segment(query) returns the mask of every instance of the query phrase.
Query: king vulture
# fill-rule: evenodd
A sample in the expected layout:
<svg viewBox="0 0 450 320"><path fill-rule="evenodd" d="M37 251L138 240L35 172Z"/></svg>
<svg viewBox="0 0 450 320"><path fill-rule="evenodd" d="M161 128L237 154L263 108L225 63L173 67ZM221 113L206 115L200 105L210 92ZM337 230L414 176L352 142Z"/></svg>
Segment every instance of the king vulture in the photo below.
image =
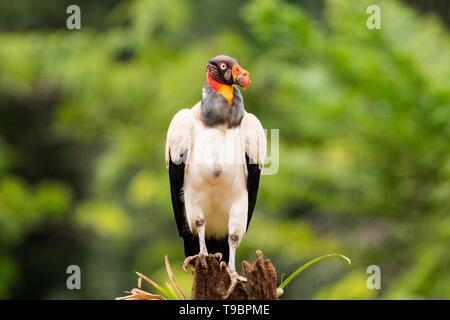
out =
<svg viewBox="0 0 450 320"><path fill-rule="evenodd" d="M245 111L242 95L235 84L241 85L245 90L250 83L249 74L234 58L224 55L220 55L211 59L206 66L206 82L203 87L201 100L190 109L182 109L173 117L168 130L165 152L166 164L169 174L172 205L179 234L184 240L184 250L186 258L183 267L185 271L188 264L198 257L205 268L207 252L215 254L228 263L227 267L231 280L231 284L225 297L230 294L239 280L247 281L238 274L235 267L235 258L236 250L248 228L256 203L260 178L266 155L266 138L260 121L252 114Z"/></svg>

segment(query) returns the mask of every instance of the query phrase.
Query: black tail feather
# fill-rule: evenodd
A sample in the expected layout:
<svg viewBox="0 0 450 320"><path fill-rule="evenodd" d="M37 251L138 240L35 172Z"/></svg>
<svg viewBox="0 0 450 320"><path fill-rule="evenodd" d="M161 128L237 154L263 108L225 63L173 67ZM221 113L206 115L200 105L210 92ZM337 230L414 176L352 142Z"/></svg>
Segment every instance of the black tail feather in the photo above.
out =
<svg viewBox="0 0 450 320"><path fill-rule="evenodd" d="M229 257L229 253L228 236L224 236L224 237L220 239L212 238L206 238L206 244L207 250L209 254L213 254L219 252L222 254L222 261L228 262ZM184 249L186 257L195 255L199 253L200 249L198 236L190 234L192 235L187 235L183 237L184 241Z"/></svg>

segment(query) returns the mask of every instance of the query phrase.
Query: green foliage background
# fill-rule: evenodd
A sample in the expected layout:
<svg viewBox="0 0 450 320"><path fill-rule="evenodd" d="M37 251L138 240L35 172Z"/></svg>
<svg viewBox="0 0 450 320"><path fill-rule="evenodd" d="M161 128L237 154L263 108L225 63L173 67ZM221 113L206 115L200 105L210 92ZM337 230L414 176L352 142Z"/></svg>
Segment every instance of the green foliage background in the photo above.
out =
<svg viewBox="0 0 450 320"><path fill-rule="evenodd" d="M450 298L450 42L448 30L437 16L421 14L400 1L348 1L300 2L275 0L247 1L190 1L184 0L78 1L82 14L82 30L70 32L65 28L67 0L41 6L34 0L1 3L0 8L0 220L0 298L79 299L112 299L136 284L135 269L163 284L166 280L163 256L168 254L177 279L187 294L193 277L182 272L183 248L173 218L163 151L168 123L177 110L194 105L201 97L207 59L222 53L236 57L252 75L252 85L243 93L247 110L257 115L266 129L280 129L280 167L277 175L263 176L256 211L249 231L238 251L238 260L254 260L254 251L259 248L273 261L281 277L312 258L329 253L339 252L353 259L351 268L338 259L325 260L306 270L285 289L285 299L385 299ZM73 263L82 269L82 291L66 289L66 268ZM380 5L382 30L366 29L366 7L371 4ZM381 268L382 290L368 290L366 268L373 263Z"/></svg>

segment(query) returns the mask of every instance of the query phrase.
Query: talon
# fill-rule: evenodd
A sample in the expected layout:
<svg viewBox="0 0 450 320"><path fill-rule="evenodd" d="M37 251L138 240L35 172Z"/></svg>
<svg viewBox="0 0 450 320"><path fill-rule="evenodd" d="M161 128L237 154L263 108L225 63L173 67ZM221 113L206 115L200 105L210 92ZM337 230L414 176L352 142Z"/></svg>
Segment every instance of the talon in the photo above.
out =
<svg viewBox="0 0 450 320"><path fill-rule="evenodd" d="M188 272L187 269L188 266L191 262L192 261L196 258L197 258L198 255L193 255L195 256L190 256L186 257L183 263L182 269L183 267L183 271L187 273Z"/></svg>
<svg viewBox="0 0 450 320"><path fill-rule="evenodd" d="M220 268L223 269L227 267L227 265L225 261L221 261L220 264Z"/></svg>
<svg viewBox="0 0 450 320"><path fill-rule="evenodd" d="M200 253L198 254L193 256L189 256L185 258L184 262L182 267L184 272L188 272L187 269L188 265L194 260L199 257L202 267L205 268L207 267L206 258L207 254Z"/></svg>
<svg viewBox="0 0 450 320"><path fill-rule="evenodd" d="M222 253L218 252L212 255L219 261L220 263L222 259Z"/></svg>
<svg viewBox="0 0 450 320"><path fill-rule="evenodd" d="M231 294L234 290L239 281L244 282L248 282L246 278L241 276L235 271L230 271L228 268L228 270L230 277L231 282L226 294L225 293L224 299L227 299Z"/></svg>
<svg viewBox="0 0 450 320"><path fill-rule="evenodd" d="M227 292L224 297L224 299L227 299L231 294L235 288L238 282L238 281L237 277L231 277L231 282L228 290L227 291Z"/></svg>

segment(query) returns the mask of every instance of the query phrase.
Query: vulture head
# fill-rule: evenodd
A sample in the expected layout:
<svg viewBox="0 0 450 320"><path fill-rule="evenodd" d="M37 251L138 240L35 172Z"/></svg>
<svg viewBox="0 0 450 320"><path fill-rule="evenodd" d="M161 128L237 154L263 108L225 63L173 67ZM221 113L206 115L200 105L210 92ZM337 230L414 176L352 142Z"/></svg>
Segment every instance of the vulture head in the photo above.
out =
<svg viewBox="0 0 450 320"><path fill-rule="evenodd" d="M241 67L238 61L231 57L224 55L220 55L211 59L207 64L206 68L207 76L212 78L218 82L226 85L230 85L237 84L241 86L246 89L251 82L249 77L250 73Z"/></svg>

